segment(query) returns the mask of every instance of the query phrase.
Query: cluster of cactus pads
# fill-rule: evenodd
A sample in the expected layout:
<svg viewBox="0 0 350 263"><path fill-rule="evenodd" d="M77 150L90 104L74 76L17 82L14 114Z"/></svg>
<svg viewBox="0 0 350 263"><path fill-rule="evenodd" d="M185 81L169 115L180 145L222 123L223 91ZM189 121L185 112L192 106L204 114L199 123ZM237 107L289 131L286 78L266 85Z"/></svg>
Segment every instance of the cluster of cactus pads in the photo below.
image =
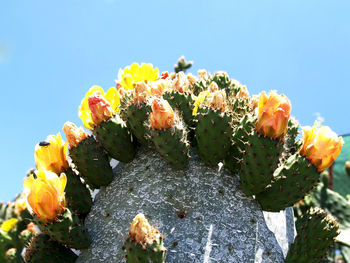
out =
<svg viewBox="0 0 350 263"><path fill-rule="evenodd" d="M330 166L341 150L343 140L327 127L314 126L304 128L303 139L298 139L299 123L290 117L291 105L287 97L274 91L250 97L247 88L223 72L217 72L211 75L205 70L198 70L198 77L184 72L193 64L180 57L175 73L161 72L150 64L134 64L120 71L116 86L105 92L100 86L93 86L86 94L79 108L79 115L88 131L68 121L62 126L68 142L63 142L60 134L48 136L46 140L37 144L35 148L36 171L32 171L24 181L24 194L29 205L27 217L18 219L15 239L10 233L1 234L1 256L9 262L24 262L18 253L26 244L25 262L75 262L76 256L69 248L80 249L87 248L90 244L89 234L82 224L92 205L91 191L107 185L114 179L110 163L111 158L124 162L132 161L139 146L147 147L158 152L168 165L177 170L186 169L190 156L190 148L196 148L201 158L205 164L216 169L221 165L232 172L233 176L239 175L243 192L257 200L264 211L279 211L299 201L316 186L321 172ZM164 262L166 250L163 245L163 235L154 227L150 225L143 215L137 215L132 223L124 248L127 262ZM311 224L311 229L305 226L300 231L310 239L309 250L317 245L312 236L329 240L323 244L326 248L335 235L336 224L321 212L315 211L307 216L306 225ZM315 262L306 260L300 261L294 259L306 249L302 240L297 239L287 258L287 262ZM34 222L39 232L23 233L28 227L21 221ZM17 244L19 231L25 240ZM312 257L321 258L320 253L313 253Z"/></svg>

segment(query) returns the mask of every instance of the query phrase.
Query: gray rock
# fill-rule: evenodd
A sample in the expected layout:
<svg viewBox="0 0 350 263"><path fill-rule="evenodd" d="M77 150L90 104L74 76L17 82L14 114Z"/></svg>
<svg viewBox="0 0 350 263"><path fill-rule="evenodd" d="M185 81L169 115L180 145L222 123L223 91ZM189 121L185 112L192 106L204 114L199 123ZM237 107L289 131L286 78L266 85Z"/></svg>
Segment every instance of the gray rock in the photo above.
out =
<svg viewBox="0 0 350 263"><path fill-rule="evenodd" d="M192 158L187 170L178 172L173 171L159 156L157 152L141 149L134 160L128 164L118 164L115 169L115 178L109 186L100 190L96 197L93 207L85 222L92 239L92 244L90 248L82 251L77 262L102 262L106 263L125 262L122 247L132 220L139 213L143 213L148 217L151 224L156 225L165 236L165 245L168 249L166 256L166 263L215 262L284 262L283 252L286 253L288 246L295 234L292 210L278 214L265 213L269 227L266 223L263 212L253 198L247 196L241 191L238 178L223 170L209 168L203 164L196 153L192 151Z"/></svg>

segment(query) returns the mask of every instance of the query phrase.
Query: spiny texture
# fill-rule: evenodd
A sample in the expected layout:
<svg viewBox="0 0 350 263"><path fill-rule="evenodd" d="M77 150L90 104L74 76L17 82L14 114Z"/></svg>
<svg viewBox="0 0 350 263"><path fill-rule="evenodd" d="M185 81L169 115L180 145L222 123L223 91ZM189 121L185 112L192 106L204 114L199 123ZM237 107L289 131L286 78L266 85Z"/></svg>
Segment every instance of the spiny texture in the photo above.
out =
<svg viewBox="0 0 350 263"><path fill-rule="evenodd" d="M224 163L227 168L232 172L236 174L240 173L241 169L245 143L247 143L249 135L252 132L256 118L249 114L246 114L241 120L234 130L232 137L232 143L229 150L229 154L226 158Z"/></svg>
<svg viewBox="0 0 350 263"><path fill-rule="evenodd" d="M70 155L74 164L75 164L79 173L84 179L89 186L96 189L107 185L111 182L113 178L113 174L111 166L110 166L108 157L103 148L95 139L93 136L89 136L89 137L80 142L77 146L70 149Z"/></svg>
<svg viewBox="0 0 350 263"><path fill-rule="evenodd" d="M195 133L195 136L197 143L198 150L201 157L206 164L210 166L217 166L219 162L222 162L229 154L229 149L231 145L232 128L230 124L232 120L228 114L217 111L210 108L201 108L196 116L197 121L197 125Z"/></svg>
<svg viewBox="0 0 350 263"><path fill-rule="evenodd" d="M273 178L273 174L279 163L279 158L283 148L283 142L279 140L270 139L270 138L261 136L254 130L248 135L248 141L244 143L242 160L240 177L242 189L245 194L250 195L255 195L263 191L271 182Z"/></svg>
<svg viewBox="0 0 350 263"><path fill-rule="evenodd" d="M42 222L38 217L34 216L34 222L37 224L41 231L49 235L53 239L72 248L79 249L87 248L90 244L90 240L89 235L86 229L82 225L80 220L77 216L72 214L67 208L66 211L55 220L56 221L46 223Z"/></svg>
<svg viewBox="0 0 350 263"><path fill-rule="evenodd" d="M156 147L156 150L160 153L162 157L173 169L177 170L185 168L187 166L189 157L189 150L190 146L187 140L187 132L185 128L182 124L172 126L166 130L162 130L150 129L149 133Z"/></svg>
<svg viewBox="0 0 350 263"><path fill-rule="evenodd" d="M296 140L296 139L299 134L299 123L293 118L291 118L288 123L288 127L285 139L283 157L285 160L287 159L298 151L302 145L302 140Z"/></svg>
<svg viewBox="0 0 350 263"><path fill-rule="evenodd" d="M286 259L286 263L317 263L324 258L327 254L329 247L333 245L335 237L339 234L338 230L339 226L336 220L320 208L315 208L308 212L303 218L301 223L297 227L297 235L294 242L291 246Z"/></svg>
<svg viewBox="0 0 350 263"><path fill-rule="evenodd" d="M116 115L111 118L97 126L95 126L93 132L98 140L106 150L111 157L119 161L124 162L130 162L134 158L135 154L135 149L131 134L127 127L125 122L118 116L120 115Z"/></svg>
<svg viewBox="0 0 350 263"><path fill-rule="evenodd" d="M163 239L164 238L160 237L159 238L155 240L150 244L138 244L128 238L125 243L125 248L127 253L126 260L127 263L164 263L165 261L165 251L166 251L163 245Z"/></svg>
<svg viewBox="0 0 350 263"><path fill-rule="evenodd" d="M267 211L276 212L282 210L286 207L291 206L299 201L315 187L319 180L319 173L317 170L305 157L295 154L290 157L286 162L276 169L274 175L274 179L269 187L264 191L256 195L256 198L260 204L263 210Z"/></svg>
<svg viewBox="0 0 350 263"><path fill-rule="evenodd" d="M175 91L168 91L163 94L163 98L168 101L171 107L176 111L177 111L184 121L188 126L188 127L192 127L193 125L193 117L192 113L193 107L193 100L191 94L187 93L182 93Z"/></svg>
<svg viewBox="0 0 350 263"><path fill-rule="evenodd" d="M139 143L147 147L152 147L152 142L146 138L146 128L144 124L144 123L148 118L149 113L150 115L151 109L150 105L149 105L145 103L136 104L129 104L124 112L125 119L126 117L128 127L132 130L133 134L137 139Z"/></svg>
<svg viewBox="0 0 350 263"><path fill-rule="evenodd" d="M42 233L34 237L26 251L25 255L25 259L27 263L74 263L78 257L72 251L64 246L53 240L47 235Z"/></svg>
<svg viewBox="0 0 350 263"><path fill-rule="evenodd" d="M81 180L79 176L70 168L64 172L67 177L67 183L65 189L65 196L67 205L73 213L80 215L82 217L86 216L89 212L91 208L92 204L92 200L91 196L90 191L86 186Z"/></svg>

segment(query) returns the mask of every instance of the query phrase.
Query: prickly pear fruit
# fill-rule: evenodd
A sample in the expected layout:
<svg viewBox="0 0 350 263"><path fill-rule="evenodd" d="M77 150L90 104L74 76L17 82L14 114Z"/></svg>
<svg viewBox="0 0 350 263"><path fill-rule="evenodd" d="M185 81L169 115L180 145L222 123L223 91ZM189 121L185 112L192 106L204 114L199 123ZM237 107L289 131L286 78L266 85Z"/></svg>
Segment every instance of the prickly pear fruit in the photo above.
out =
<svg viewBox="0 0 350 263"><path fill-rule="evenodd" d="M163 235L159 233L157 229L149 224L147 220L143 214L138 214L134 219L131 225L128 238L126 240L124 247L126 251L126 259L127 263L165 263L165 254L166 250L163 245Z"/></svg>

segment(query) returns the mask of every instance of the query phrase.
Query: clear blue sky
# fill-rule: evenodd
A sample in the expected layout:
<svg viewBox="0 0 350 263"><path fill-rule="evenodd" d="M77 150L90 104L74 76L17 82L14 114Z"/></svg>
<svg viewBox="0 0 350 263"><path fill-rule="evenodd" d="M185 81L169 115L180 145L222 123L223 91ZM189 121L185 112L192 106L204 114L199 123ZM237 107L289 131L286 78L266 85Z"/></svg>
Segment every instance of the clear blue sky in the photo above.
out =
<svg viewBox="0 0 350 263"><path fill-rule="evenodd" d="M224 69L232 77L246 84L251 94L256 94L264 90L276 89L289 97L292 103L292 114L304 125L312 125L317 113L326 119L324 123L340 134L350 133L350 19L349 15L350 1L297 0L253 1L141 1L99 0L62 0L58 1L36 0L0 1L0 112L1 116L0 135L1 140L0 157L1 173L0 200L11 200L22 188L22 181L26 171L34 165L33 149L36 143L61 130L63 123L68 120L81 124L77 114L77 109L82 98L91 85L98 84L106 89L113 85L119 68L135 62L151 62L162 71L171 70L178 57L184 55L195 62L192 73L203 67L212 72Z"/></svg>

